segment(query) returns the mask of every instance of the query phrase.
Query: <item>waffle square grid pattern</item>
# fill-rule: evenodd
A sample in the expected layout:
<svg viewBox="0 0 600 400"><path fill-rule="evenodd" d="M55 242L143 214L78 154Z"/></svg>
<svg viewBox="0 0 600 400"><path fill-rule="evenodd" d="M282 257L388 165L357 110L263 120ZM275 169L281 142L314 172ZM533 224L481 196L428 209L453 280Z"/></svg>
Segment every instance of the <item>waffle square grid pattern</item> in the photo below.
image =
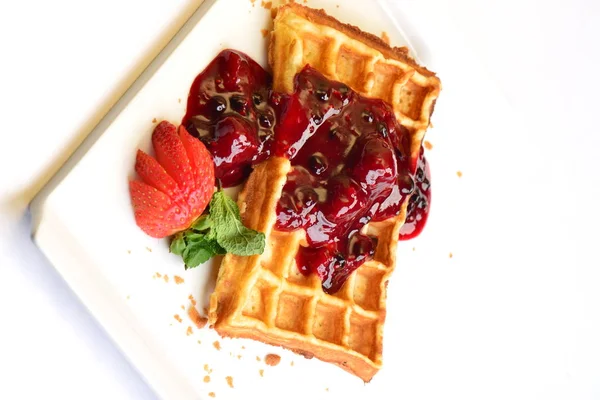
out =
<svg viewBox="0 0 600 400"><path fill-rule="evenodd" d="M354 274L352 274L342 289L333 295L326 294L321 289L321 283L317 275L305 276L299 272L294 259L294 253L281 251L299 247L304 235L290 234L272 231L273 242L279 246L274 247L270 257L261 260L257 281L252 287L246 303L242 311L243 317L255 319L271 329L280 330L279 335L284 336L293 333L303 335L338 346L354 350L375 362L379 361L378 357L382 344L379 332L382 328L385 314L385 301L384 280L387 270L391 268L389 256L380 246L373 260L366 263Z"/></svg>
<svg viewBox="0 0 600 400"><path fill-rule="evenodd" d="M391 48L378 37L361 31L356 27L345 25L321 12L298 5L290 5L280 9L277 15L269 55L274 74L274 83L282 82L282 86L274 89L292 93L294 77L307 63L330 79L345 83L358 93L368 97L382 99L393 106L397 120L409 131L412 137L411 152L413 159L417 156L441 87L439 79L434 73L419 65L409 57L407 47Z"/></svg>

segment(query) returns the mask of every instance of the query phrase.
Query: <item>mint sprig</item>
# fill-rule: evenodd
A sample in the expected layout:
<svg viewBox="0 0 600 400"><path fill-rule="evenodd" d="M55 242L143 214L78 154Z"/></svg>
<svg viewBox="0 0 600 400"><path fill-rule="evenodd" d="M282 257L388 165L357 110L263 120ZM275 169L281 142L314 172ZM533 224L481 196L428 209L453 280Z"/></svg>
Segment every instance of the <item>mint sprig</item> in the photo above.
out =
<svg viewBox="0 0 600 400"><path fill-rule="evenodd" d="M248 228L242 223L238 206L223 190L218 190L213 194L209 207L209 213L203 215L189 228L185 231L177 233L173 238L169 250L174 254L182 256L185 264L185 269L193 268L207 261L214 256L229 253L242 256L246 256L263 253L265 245L265 234Z"/></svg>

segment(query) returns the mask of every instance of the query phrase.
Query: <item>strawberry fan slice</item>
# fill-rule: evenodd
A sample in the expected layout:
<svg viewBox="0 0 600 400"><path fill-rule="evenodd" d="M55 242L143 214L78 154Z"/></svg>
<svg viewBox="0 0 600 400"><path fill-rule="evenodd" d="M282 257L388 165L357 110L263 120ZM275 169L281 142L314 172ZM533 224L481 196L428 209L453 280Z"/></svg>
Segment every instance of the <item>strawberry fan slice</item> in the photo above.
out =
<svg viewBox="0 0 600 400"><path fill-rule="evenodd" d="M166 121L162 121L155 129L152 136L152 141L156 159L140 150L137 153L135 169L141 180L130 180L129 187L137 225L147 234L156 238L163 238L188 228L201 215L208 204L213 193L215 180L214 165L211 155L202 143L190 135L182 125L178 128Z"/></svg>

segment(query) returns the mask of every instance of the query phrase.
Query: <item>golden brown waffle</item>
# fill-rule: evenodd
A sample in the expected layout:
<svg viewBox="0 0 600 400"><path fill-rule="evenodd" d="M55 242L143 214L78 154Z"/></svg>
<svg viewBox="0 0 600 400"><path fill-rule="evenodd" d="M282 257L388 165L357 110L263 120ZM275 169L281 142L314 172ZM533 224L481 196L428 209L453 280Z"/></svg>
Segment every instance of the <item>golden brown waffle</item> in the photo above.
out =
<svg viewBox="0 0 600 400"><path fill-rule="evenodd" d="M382 365L382 344L387 282L394 267L398 234L405 219L406 202L399 216L366 226L367 234L378 238L374 259L366 262L351 275L340 291L333 295L324 293L319 278L314 274L307 277L300 273L294 260L299 246L306 245L305 231L283 232L273 230L276 220L276 207L291 164L286 158L272 157L256 167L237 199L245 226L265 232L267 244L263 255L244 257L228 254L222 261L215 290L211 297L209 319L218 333L224 336L249 338L290 349L298 353L336 364L369 382ZM292 92L294 75L308 62L332 79L343 82L364 95L389 100L402 124L407 123L414 140L419 141L428 125L434 101L440 89L439 81L434 74L415 64L402 49L393 49L377 38L327 16L323 12L292 4L280 8L276 16L269 53L274 79L274 90Z"/></svg>

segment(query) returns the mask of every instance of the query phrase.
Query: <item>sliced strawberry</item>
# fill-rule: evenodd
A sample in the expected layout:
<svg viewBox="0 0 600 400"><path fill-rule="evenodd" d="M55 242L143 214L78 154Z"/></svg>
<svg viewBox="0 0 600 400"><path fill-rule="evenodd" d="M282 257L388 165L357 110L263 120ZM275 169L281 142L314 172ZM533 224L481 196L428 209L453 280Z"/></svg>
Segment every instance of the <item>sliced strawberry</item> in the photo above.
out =
<svg viewBox="0 0 600 400"><path fill-rule="evenodd" d="M174 125L163 120L155 129L152 139L158 161L142 151L138 151L135 168L143 182L134 180L130 182L129 187L137 225L150 236L158 238L165 237L186 229L200 216L206 207L214 191L215 176L212 158L209 152L199 140L194 138L181 126L178 132Z"/></svg>
<svg viewBox="0 0 600 400"><path fill-rule="evenodd" d="M178 231L186 228L185 223L187 219L188 210L175 203L165 194L153 187L138 181L130 181L129 185L136 222L147 234L153 237L160 238L168 236Z"/></svg>
<svg viewBox="0 0 600 400"><path fill-rule="evenodd" d="M166 171L177 183L180 189L187 195L191 189L190 185L194 182L193 175L189 159L186 151L174 125L166 121L163 121L158 124L153 133L152 138L153 146L156 154L156 158Z"/></svg>
<svg viewBox="0 0 600 400"><path fill-rule="evenodd" d="M135 170L145 183L159 190L171 198L173 198L179 191L177 183L174 180L156 160L141 150L138 150L136 159Z"/></svg>
<svg viewBox="0 0 600 400"><path fill-rule="evenodd" d="M214 162L210 153L202 142L190 135L182 124L179 128L179 136L183 144L189 158L195 182L195 190L191 192L188 198L188 204L194 213L198 209L203 210L208 203L204 203L204 199L210 199L214 190L215 174Z"/></svg>

